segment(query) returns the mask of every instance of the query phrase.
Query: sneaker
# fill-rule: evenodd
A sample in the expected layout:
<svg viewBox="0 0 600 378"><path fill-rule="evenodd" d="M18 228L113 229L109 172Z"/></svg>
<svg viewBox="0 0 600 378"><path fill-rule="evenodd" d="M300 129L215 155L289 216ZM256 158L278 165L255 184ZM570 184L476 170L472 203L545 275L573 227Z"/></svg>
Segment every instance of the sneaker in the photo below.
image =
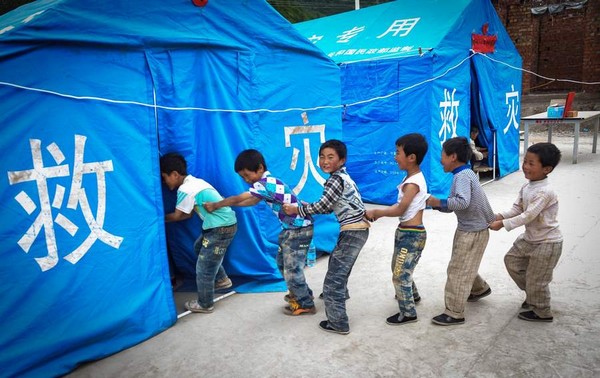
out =
<svg viewBox="0 0 600 378"><path fill-rule="evenodd" d="M400 315L400 313L391 316L386 319L386 323L390 325L400 325L410 323L417 322L417 318L416 316L412 317L408 317Z"/></svg>
<svg viewBox="0 0 600 378"><path fill-rule="evenodd" d="M413 296L414 303L416 304L420 302L421 301L421 297L419 295L415 297ZM398 300L398 296L396 295L395 294L395 299Z"/></svg>
<svg viewBox="0 0 600 378"><path fill-rule="evenodd" d="M296 300L296 298L293 294L289 293L284 296L284 301L289 303L291 299L292 300ZM313 295L309 296L314 300L314 296Z"/></svg>
<svg viewBox="0 0 600 378"><path fill-rule="evenodd" d="M525 311L527 312L523 312L519 313L518 318L529 321L540 322L551 322L553 321L553 317L540 317L533 311Z"/></svg>
<svg viewBox="0 0 600 378"><path fill-rule="evenodd" d="M525 301L521 304L521 308L523 309L530 310L534 307L533 306Z"/></svg>
<svg viewBox="0 0 600 378"><path fill-rule="evenodd" d="M223 289L227 289L232 287L234 285L229 277L226 277L222 279L215 282L214 287L215 290Z"/></svg>
<svg viewBox="0 0 600 378"><path fill-rule="evenodd" d="M202 307L197 301L198 300L193 300L185 302L185 308L190 311L196 313L212 313L214 310L214 306L213 306L206 308Z"/></svg>
<svg viewBox="0 0 600 378"><path fill-rule="evenodd" d="M319 295L319 299L323 299L324 298L324 294L323 292ZM345 300L346 298L346 300L350 299L349 293L347 291L346 296Z"/></svg>
<svg viewBox="0 0 600 378"><path fill-rule="evenodd" d="M445 314L441 314L431 319L434 324L445 326L452 325L457 325L462 324L466 321L465 320L464 318L454 318L450 316Z"/></svg>
<svg viewBox="0 0 600 378"><path fill-rule="evenodd" d="M487 290L482 293L477 295L473 294L470 294L468 297L467 302L475 302L491 294L491 288L488 288Z"/></svg>
<svg viewBox="0 0 600 378"><path fill-rule="evenodd" d="M335 329L329 325L328 321L324 320L326 321L322 321L319 323L319 327L323 330L327 332L335 333L343 335L346 335L350 333L350 331L348 330L344 331Z"/></svg>
<svg viewBox="0 0 600 378"><path fill-rule="evenodd" d="M301 307L300 307L299 303L294 300L290 300L289 305L289 306L284 307L284 313L287 315L293 316L297 316L307 314L309 315L316 314L316 307L314 306L305 308Z"/></svg>

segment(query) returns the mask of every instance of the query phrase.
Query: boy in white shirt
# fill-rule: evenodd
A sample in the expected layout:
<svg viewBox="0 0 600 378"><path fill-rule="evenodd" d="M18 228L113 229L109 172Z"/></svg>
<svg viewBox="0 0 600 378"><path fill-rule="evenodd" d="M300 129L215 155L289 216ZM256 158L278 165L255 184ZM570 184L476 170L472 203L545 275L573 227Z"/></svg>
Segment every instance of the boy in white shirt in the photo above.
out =
<svg viewBox="0 0 600 378"><path fill-rule="evenodd" d="M558 205L558 197L549 185L547 176L559 163L561 156L560 150L553 143L538 143L529 147L524 158L522 167L525 177L529 181L520 190L517 200L510 210L497 214L496 219L489 227L493 230L498 230L503 227L508 231L520 226L525 225L525 232L518 237L504 259L508 272L519 288L526 292L526 298L521 307L529 311L520 312L518 316L522 320L541 322L552 322L553 318L550 306L550 297L549 284L552 279L553 271L557 264L562 251L563 238L557 221Z"/></svg>
<svg viewBox="0 0 600 378"><path fill-rule="evenodd" d="M367 210L366 218L373 222L381 217L399 217L400 222L395 232L394 254L392 260L392 280L395 290L400 312L387 318L386 322L390 325L400 325L417 321L415 304L421 300L413 279L413 272L419 260L425 245L427 236L422 220L423 211L426 206L426 201L429 196L424 175L421 171L420 166L428 149L428 145L422 134L414 133L402 136L396 142L396 150L395 159L400 169L406 171L407 176L398 187L398 202L388 208Z"/></svg>

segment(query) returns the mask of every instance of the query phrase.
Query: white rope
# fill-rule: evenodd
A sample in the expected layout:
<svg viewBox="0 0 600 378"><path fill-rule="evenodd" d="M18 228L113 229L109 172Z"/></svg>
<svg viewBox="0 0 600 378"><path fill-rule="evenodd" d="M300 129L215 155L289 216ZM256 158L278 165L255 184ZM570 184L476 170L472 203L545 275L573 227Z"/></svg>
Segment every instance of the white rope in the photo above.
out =
<svg viewBox="0 0 600 378"><path fill-rule="evenodd" d="M436 80L440 79L463 64L475 55L480 55L496 63L504 65L512 69L522 71L539 77L547 80L587 85L599 85L600 82L585 82L566 79L559 79L549 78L531 71L518 67L509 64L493 58L487 55L471 50L471 54L454 66L449 68L443 73L437 76L409 86L385 95L375 97L347 104L315 106L309 108L295 107L284 109L268 109L264 108L243 110L239 109L206 108L200 107L175 107L156 104L156 97L153 104L149 104L136 101L120 100L116 100L107 98L90 96L77 96L49 90L24 86L12 83L0 81L0 85L36 92L49 94L61 97L79 100L85 100L105 102L119 104L133 105L153 108L155 112L159 109L175 111L196 111L215 112L238 113L257 113L261 112L272 113L282 113L296 111L300 112L321 110L324 109L337 109L360 105L388 98Z"/></svg>
<svg viewBox="0 0 600 378"><path fill-rule="evenodd" d="M529 70L513 66L505 62L500 61L489 56L475 51L475 54L481 55L490 60L495 62L509 67L516 70L519 70L547 80L559 82L566 82L585 85L600 85L600 82L588 82L578 81L567 79L561 79L551 78L541 75Z"/></svg>

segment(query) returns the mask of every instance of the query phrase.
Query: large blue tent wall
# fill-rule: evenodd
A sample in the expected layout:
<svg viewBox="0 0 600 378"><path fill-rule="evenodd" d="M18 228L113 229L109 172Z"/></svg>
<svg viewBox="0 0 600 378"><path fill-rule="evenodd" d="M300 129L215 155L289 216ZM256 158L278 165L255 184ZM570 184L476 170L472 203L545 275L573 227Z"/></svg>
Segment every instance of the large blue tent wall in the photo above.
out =
<svg viewBox="0 0 600 378"><path fill-rule="evenodd" d="M340 65L342 88L342 103L346 105L343 120L343 139L348 145L348 168L366 201L383 204L395 204L397 193L396 187L404 177L394 161L395 140L402 135L413 132L423 133L428 139L430 148L422 166L432 194L439 196L447 195L452 175L444 173L440 163L442 142L453 136L468 136L472 121L480 126L480 142L493 152L494 138L497 142L496 158L498 177L518 170L519 143L518 124L520 115L521 59L489 0L399 0L358 10L295 24L300 32ZM482 28L487 24L489 34L497 37L494 52L486 55L472 54L472 34L482 34ZM472 75L477 75L477 92L471 90ZM479 111L476 120L471 111L473 101ZM493 166L494 160L490 156L488 163Z"/></svg>
<svg viewBox="0 0 600 378"><path fill-rule="evenodd" d="M171 326L176 320L167 256L167 245L178 267L193 273L195 257L190 248L199 231L199 220L170 225L165 233L164 214L173 207L173 195L160 183L159 155L176 150L188 159L190 173L208 180L224 195L238 194L248 188L232 169L236 154L245 148L257 148L265 153L270 170L299 191L301 198L310 201L320 196L323 171L310 169L316 162L318 147L325 139L341 137L339 68L300 34L264 1L212 0L201 9L188 0L129 0L102 2L89 0L44 0L31 3L0 17L0 126L2 130L0 167L5 174L0 183L0 278L0 351L0 376L57 376L67 372L83 361L101 358L145 340ZM270 210L264 206L236 209L240 227L224 264L233 278L282 282L275 265L278 222ZM337 234L337 224L331 216L320 217L315 239L318 249L330 250ZM322 106L316 110L277 111L289 108L312 108Z"/></svg>

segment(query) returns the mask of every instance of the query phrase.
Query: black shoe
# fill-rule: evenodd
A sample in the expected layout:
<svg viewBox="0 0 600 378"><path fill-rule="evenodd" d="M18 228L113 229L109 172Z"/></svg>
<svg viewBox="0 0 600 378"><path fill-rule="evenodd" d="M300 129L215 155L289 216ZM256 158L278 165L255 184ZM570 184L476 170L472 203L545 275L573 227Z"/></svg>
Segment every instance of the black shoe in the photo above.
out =
<svg viewBox="0 0 600 378"><path fill-rule="evenodd" d="M329 332L345 335L349 334L351 332L348 330L344 331L335 329L329 325L328 321L326 319L325 321L321 321L319 324L319 327L323 330Z"/></svg>
<svg viewBox="0 0 600 378"><path fill-rule="evenodd" d="M523 309L530 310L533 306L525 301L521 304L521 308Z"/></svg>
<svg viewBox="0 0 600 378"><path fill-rule="evenodd" d="M553 321L553 317L547 317L543 318L538 316L535 312L531 311L525 311L527 312L523 312L519 313L518 318L529 321L540 322L551 322Z"/></svg>
<svg viewBox="0 0 600 378"><path fill-rule="evenodd" d="M324 294L323 292L319 295L319 299L323 299L324 298ZM346 296L345 300L346 298L346 300L350 299L349 293L347 291Z"/></svg>
<svg viewBox="0 0 600 378"><path fill-rule="evenodd" d="M386 319L386 323L390 325L400 325L410 323L417 322L417 318L416 316L412 317L401 316L400 313L398 313L391 316Z"/></svg>
<svg viewBox="0 0 600 378"><path fill-rule="evenodd" d="M487 290L482 293L478 295L472 294L470 294L467 300L467 302L475 302L482 298L483 298L491 294L491 288L488 288Z"/></svg>
<svg viewBox="0 0 600 378"><path fill-rule="evenodd" d="M454 318L450 316L445 314L441 314L431 319L434 324L445 326L452 325L457 325L462 324L466 321L465 320L464 318Z"/></svg>
<svg viewBox="0 0 600 378"><path fill-rule="evenodd" d="M413 298L415 304L416 304L420 302L421 301L421 297L419 296L414 297L413 295ZM395 299L398 300L397 294L396 296L395 294Z"/></svg>

